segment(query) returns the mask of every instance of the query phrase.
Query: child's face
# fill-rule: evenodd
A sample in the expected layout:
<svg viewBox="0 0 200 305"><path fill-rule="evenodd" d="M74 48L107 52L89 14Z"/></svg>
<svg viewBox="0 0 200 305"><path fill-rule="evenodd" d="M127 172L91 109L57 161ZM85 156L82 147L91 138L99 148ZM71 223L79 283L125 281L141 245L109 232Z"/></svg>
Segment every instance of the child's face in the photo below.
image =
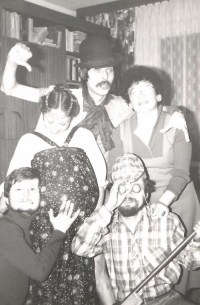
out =
<svg viewBox="0 0 200 305"><path fill-rule="evenodd" d="M43 118L45 127L53 134L60 134L68 129L71 123L72 119L71 117L65 115L65 114L62 110L58 109L51 109L51 111L44 113Z"/></svg>
<svg viewBox="0 0 200 305"><path fill-rule="evenodd" d="M12 185L9 195L9 207L13 210L25 215L31 215L35 212L36 212L39 207L40 201L40 199L39 180L36 178L37 179L19 181Z"/></svg>

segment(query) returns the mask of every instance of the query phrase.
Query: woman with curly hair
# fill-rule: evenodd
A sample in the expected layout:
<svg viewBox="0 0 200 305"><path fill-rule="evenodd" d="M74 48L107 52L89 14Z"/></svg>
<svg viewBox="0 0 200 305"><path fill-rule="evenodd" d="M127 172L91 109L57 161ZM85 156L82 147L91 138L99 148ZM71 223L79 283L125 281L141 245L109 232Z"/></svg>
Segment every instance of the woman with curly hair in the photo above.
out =
<svg viewBox="0 0 200 305"><path fill-rule="evenodd" d="M158 217L166 213L166 207L168 207L180 217L186 229L187 235L191 233L194 225L200 217L200 208L198 199L192 182L190 176L190 167L192 148L191 142L185 143L183 132L175 128L170 129L165 133L158 132L166 126L171 116L168 112L164 111L161 103L163 91L163 86L161 78L153 69L143 66L136 66L126 71L122 80L121 87L121 94L132 107L135 111L131 117L123 122L113 133L113 139L115 147L111 151L109 155L109 172L118 155L125 153L134 153L142 158L147 168L150 178L156 182L156 190L151 195L151 203L160 203L154 211L154 215ZM200 271L191 272L190 277L188 273L185 269L180 284L176 287L179 292L185 293L188 287L194 288L199 286L200 278Z"/></svg>

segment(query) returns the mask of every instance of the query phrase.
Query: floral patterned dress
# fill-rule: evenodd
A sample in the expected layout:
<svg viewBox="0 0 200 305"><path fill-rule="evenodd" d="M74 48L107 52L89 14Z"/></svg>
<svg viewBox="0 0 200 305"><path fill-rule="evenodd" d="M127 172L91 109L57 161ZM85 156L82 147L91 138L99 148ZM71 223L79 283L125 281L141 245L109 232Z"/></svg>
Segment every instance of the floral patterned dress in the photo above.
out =
<svg viewBox="0 0 200 305"><path fill-rule="evenodd" d="M35 135L40 137L54 147L37 153L32 161L32 167L39 169L41 176L41 204L38 212L33 220L30 233L32 240L34 250L39 253L50 237L53 229L49 219L48 212L50 208L53 208L54 214L58 213L62 200L68 199L75 204L75 210L80 209L80 213L78 217L66 234L60 254L51 274L46 281L42 282L32 281L26 304L49 305L95 305L95 293L96 289L95 285L94 260L76 256L71 250L71 242L81 224L95 209L99 195L99 190L95 174L92 166L87 156L83 150L79 148L67 147L78 127L75 127L70 133L63 147L59 147L53 142L41 134L34 132Z"/></svg>

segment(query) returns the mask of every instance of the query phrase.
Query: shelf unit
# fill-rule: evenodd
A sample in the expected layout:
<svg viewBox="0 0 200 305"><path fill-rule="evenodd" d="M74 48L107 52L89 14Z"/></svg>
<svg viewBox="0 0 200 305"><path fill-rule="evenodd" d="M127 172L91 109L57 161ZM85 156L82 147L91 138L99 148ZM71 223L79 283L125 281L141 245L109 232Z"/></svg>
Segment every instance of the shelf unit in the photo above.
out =
<svg viewBox="0 0 200 305"><path fill-rule="evenodd" d="M66 56L67 78L67 83L71 89L71 87L78 87L81 85L79 75L79 71L78 67L75 67L74 64L77 64L79 61L79 53L76 52L72 52L66 51Z"/></svg>
<svg viewBox="0 0 200 305"><path fill-rule="evenodd" d="M29 61L32 67L32 71L30 74L24 67L18 67L17 72L17 82L34 87L47 87L52 84L61 83L66 84L66 81L71 86L76 86L80 84L77 80L67 80L67 70L66 61L67 56L75 56L66 52L65 29L81 31L89 35L100 35L109 37L110 30L101 26L90 23L81 19L58 12L21 0L1 0L0 5L0 13L1 63L1 75L4 68L9 50L20 40L6 36L2 29L5 25L2 16L2 9L6 10L10 12L15 12L23 17L23 23L26 18L32 18L35 27L47 27L53 31L57 30L62 32L62 40L59 48L55 48L25 41L22 42L31 48L33 56ZM5 95L4 93L0 92L0 169L0 182L4 181L7 169L19 138L25 133L33 131L38 121L40 110L37 103L32 103Z"/></svg>

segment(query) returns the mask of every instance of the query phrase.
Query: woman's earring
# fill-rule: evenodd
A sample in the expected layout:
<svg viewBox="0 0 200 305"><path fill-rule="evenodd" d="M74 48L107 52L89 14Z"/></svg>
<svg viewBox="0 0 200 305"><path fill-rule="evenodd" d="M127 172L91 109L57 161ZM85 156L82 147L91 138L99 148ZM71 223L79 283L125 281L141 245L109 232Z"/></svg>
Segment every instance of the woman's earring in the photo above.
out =
<svg viewBox="0 0 200 305"><path fill-rule="evenodd" d="M158 95L157 96L157 101L160 102L161 102L162 98L161 94L160 94Z"/></svg>

